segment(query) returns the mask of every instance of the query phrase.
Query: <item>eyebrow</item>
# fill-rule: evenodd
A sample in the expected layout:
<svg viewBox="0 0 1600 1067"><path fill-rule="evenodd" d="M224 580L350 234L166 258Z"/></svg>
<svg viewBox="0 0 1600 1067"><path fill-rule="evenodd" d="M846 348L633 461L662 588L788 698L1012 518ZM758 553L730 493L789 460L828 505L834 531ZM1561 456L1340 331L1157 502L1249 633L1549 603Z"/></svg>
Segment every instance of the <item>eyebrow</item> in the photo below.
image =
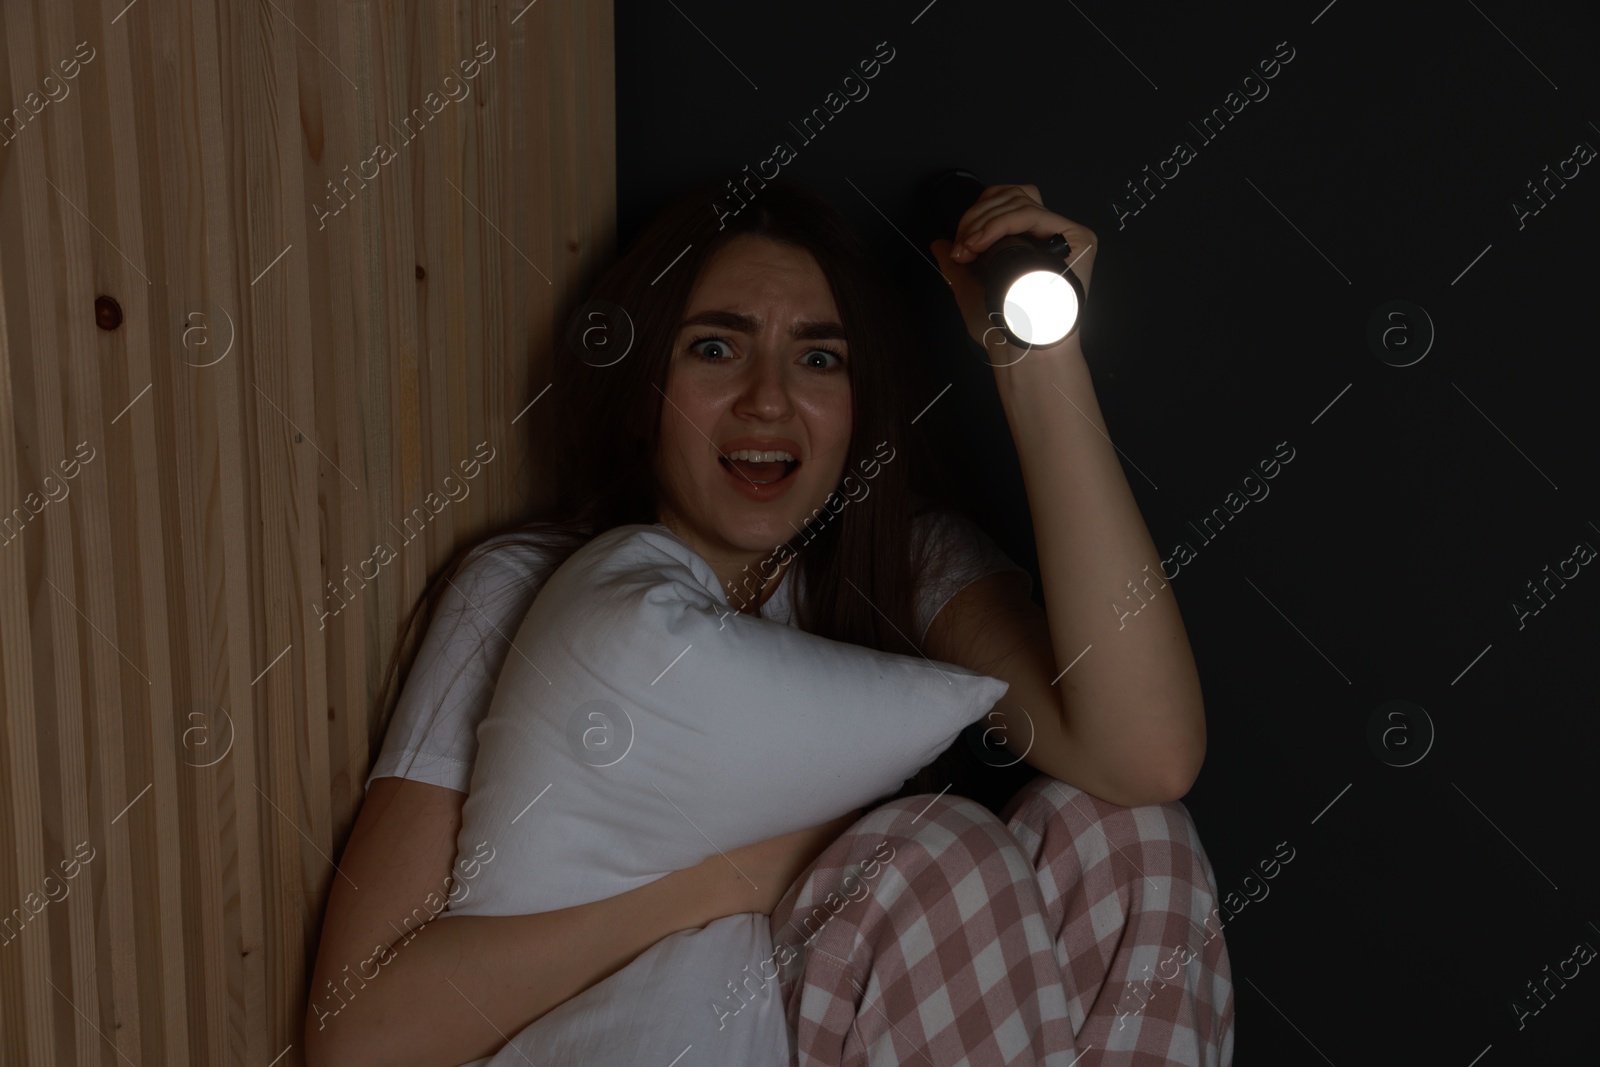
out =
<svg viewBox="0 0 1600 1067"><path fill-rule="evenodd" d="M686 320L679 330L698 325L716 327L753 335L759 332L762 324L756 317L722 309L703 312ZM844 327L839 322L806 320L796 323L791 334L796 340L848 340Z"/></svg>

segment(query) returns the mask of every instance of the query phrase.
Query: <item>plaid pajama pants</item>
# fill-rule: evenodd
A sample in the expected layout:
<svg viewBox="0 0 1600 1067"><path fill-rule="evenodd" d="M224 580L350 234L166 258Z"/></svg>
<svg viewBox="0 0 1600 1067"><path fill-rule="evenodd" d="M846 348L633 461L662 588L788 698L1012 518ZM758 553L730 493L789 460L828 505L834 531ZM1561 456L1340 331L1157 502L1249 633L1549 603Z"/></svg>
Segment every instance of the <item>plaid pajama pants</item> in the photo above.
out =
<svg viewBox="0 0 1600 1067"><path fill-rule="evenodd" d="M797 1065L973 1067L1022 1064L1230 1067L1233 1053L1233 999L1230 967L1219 925L1208 926L1219 894L1188 810L1178 803L1129 808L1109 804L1047 775L1038 775L997 816L970 798L925 795L895 799L868 812L826 850L794 885L772 914L773 944L792 946L779 975Z"/></svg>

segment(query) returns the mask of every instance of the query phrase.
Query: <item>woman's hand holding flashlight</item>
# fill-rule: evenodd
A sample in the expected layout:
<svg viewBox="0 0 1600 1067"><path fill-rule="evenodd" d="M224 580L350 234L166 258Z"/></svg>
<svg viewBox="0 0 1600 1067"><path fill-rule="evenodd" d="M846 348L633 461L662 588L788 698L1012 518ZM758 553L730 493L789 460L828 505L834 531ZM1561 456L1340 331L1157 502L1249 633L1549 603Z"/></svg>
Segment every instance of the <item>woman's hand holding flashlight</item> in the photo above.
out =
<svg viewBox="0 0 1600 1067"><path fill-rule="evenodd" d="M955 241L937 239L930 244L940 269L953 290L972 338L988 353L992 363L1002 366L1014 363L1026 353L1011 346L985 306L984 285L968 266L986 249L1005 236L1024 233L1043 240L1060 233L1071 247L1065 261L1080 281L1087 298L1098 239L1090 229L1045 208L1036 185L1001 184L988 187L959 220ZM1078 346L1080 331L1075 331L1054 347Z"/></svg>

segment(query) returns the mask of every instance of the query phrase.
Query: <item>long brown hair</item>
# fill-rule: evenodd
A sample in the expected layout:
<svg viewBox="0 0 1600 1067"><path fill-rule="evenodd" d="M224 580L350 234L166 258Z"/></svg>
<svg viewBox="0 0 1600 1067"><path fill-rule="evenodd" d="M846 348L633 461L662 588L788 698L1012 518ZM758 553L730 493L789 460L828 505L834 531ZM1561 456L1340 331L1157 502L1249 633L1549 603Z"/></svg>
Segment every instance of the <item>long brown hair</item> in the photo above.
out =
<svg viewBox="0 0 1600 1067"><path fill-rule="evenodd" d="M731 238L748 233L808 250L828 280L847 335L853 414L852 435L838 496L851 502L813 515L791 541L795 621L803 631L891 653L916 655L915 592L929 560L913 535L913 517L938 505L938 473L926 468L927 443L909 416L933 398L902 299L866 244L832 206L808 188L779 177L758 188L743 207L710 182L692 189L664 208L569 312L566 333L557 341L544 438L534 453L548 459L556 479L554 515L523 521L462 548L436 577L407 620L385 675L381 715L371 743L380 744L399 691L389 692L397 663L415 660L418 617L432 617L444 587L495 537L537 544L548 562L530 581L539 582L592 537L624 524L657 522L655 463L668 371L690 295L706 264ZM853 483L870 485L858 500Z"/></svg>

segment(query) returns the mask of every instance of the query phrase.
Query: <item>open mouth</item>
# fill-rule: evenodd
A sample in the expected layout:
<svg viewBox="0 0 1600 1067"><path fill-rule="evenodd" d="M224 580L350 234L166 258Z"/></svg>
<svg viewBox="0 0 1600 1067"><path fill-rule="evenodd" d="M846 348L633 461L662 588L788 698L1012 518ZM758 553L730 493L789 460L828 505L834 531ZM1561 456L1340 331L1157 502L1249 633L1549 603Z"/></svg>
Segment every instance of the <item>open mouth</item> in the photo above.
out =
<svg viewBox="0 0 1600 1067"><path fill-rule="evenodd" d="M799 466L799 460L784 461L756 462L744 460L731 460L724 456L719 456L719 461L722 466L736 477L758 486L774 485L787 479Z"/></svg>

